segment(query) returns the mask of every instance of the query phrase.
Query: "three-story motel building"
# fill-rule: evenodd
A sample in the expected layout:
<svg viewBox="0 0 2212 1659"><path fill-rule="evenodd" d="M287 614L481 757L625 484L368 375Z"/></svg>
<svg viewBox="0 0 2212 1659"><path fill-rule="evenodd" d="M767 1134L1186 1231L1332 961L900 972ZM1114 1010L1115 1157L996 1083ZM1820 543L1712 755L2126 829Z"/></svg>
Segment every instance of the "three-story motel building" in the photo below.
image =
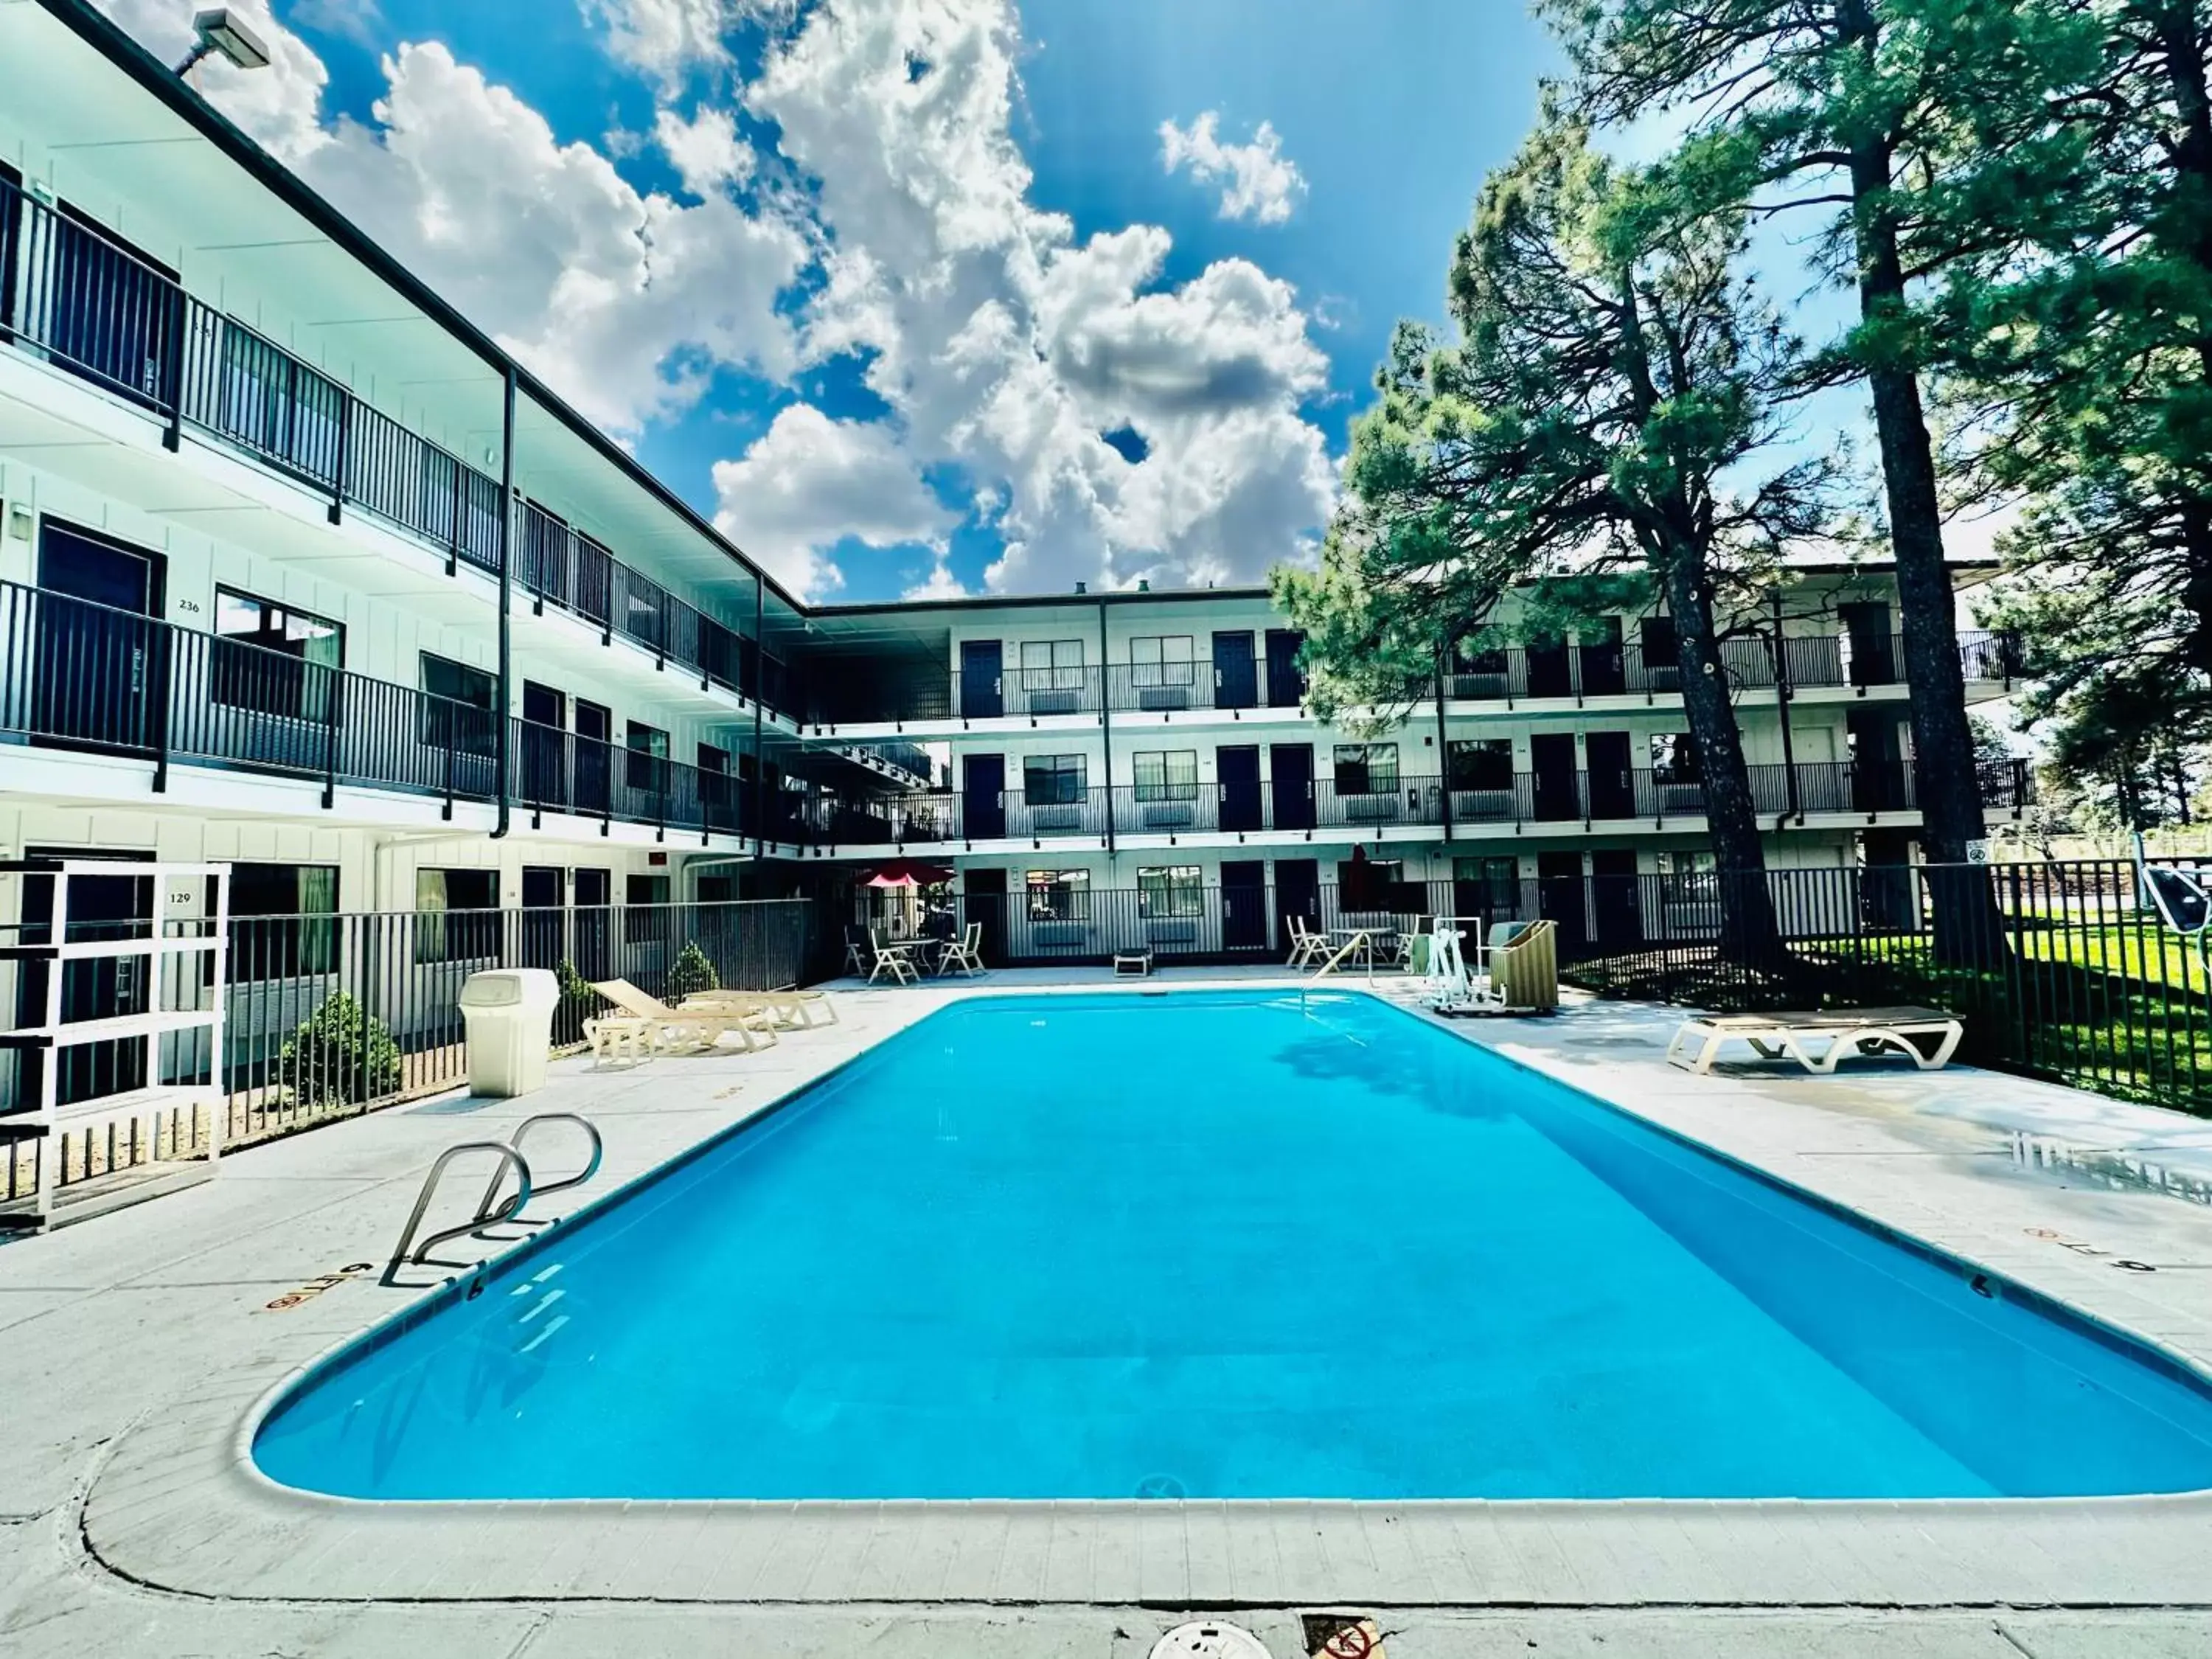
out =
<svg viewBox="0 0 2212 1659"><path fill-rule="evenodd" d="M247 915L639 905L807 891L840 906L852 878L894 857L942 866L997 961L1101 955L1114 945L1107 895L1131 895L1155 947L1200 957L1275 951L1287 915L1319 913L1352 863L1480 910L1532 890L1575 937L1644 928L1640 894L1692 887L1711 862L1666 617L1624 614L1562 643L1459 656L1386 736L1328 727L1303 712L1297 636L1261 591L1141 592L811 608L779 588L692 508L81 0L0 0L0 62L38 67L0 92L0 854L233 860L233 911ZM1917 824L1892 579L1879 566L1805 566L1728 649L1771 863L1824 868L1907 861ZM2008 690L2002 642L1960 634L1970 696ZM2014 765L1982 780L1993 813L2017 813L2027 781Z"/></svg>

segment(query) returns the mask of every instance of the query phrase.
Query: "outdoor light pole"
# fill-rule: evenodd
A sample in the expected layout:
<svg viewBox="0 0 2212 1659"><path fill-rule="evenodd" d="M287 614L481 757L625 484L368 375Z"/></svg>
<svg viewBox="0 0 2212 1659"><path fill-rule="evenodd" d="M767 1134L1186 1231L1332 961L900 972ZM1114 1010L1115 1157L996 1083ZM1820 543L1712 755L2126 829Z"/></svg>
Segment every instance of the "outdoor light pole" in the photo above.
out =
<svg viewBox="0 0 2212 1659"><path fill-rule="evenodd" d="M269 50L254 32L225 7L198 12L193 20L195 43L189 54L176 66L175 74L185 78L207 56L219 55L241 70L265 68L270 61Z"/></svg>

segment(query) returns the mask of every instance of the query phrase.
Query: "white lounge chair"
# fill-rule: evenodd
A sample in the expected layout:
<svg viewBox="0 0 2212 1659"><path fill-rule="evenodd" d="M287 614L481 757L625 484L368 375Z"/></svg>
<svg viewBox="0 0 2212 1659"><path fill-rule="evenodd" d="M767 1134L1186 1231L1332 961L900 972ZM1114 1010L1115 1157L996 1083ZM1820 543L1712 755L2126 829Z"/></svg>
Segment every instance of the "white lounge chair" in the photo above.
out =
<svg viewBox="0 0 2212 1659"><path fill-rule="evenodd" d="M873 983L887 974L896 982L905 984L917 982L921 973L912 957L912 945L887 943L881 930L871 928L870 943L873 960L867 981Z"/></svg>
<svg viewBox="0 0 2212 1659"><path fill-rule="evenodd" d="M714 1049L726 1035L738 1034L748 1051L775 1042L775 1018L765 1008L702 1007L673 1008L623 979L592 983L592 989L622 1012L615 1015L589 1018L583 1024L593 1055L601 1060L655 1054L681 1049L702 1051Z"/></svg>
<svg viewBox="0 0 2212 1659"><path fill-rule="evenodd" d="M787 989L763 992L720 989L692 994L683 999L678 1012L720 1008L739 1012L767 1012L781 1027L809 1030L817 1024L814 1016L818 1012L823 1017L818 1024L825 1025L837 1023L834 1004L822 992Z"/></svg>
<svg viewBox="0 0 2212 1659"><path fill-rule="evenodd" d="M937 971L940 977L957 971L969 977L986 971L981 955L982 925L979 922L969 922L960 934L945 945Z"/></svg>
<svg viewBox="0 0 2212 1659"><path fill-rule="evenodd" d="M1293 914L1286 919L1292 942L1287 965L1294 969L1313 965L1328 955L1328 942L1326 935L1310 928L1304 916Z"/></svg>
<svg viewBox="0 0 2212 1659"><path fill-rule="evenodd" d="M1815 1074L1832 1074L1841 1060L1850 1054L1871 1056L1885 1052L1902 1053L1923 1070L1940 1069L1951 1059L1963 1036L1963 1024L1955 1015L1924 1007L1904 1006L1860 1010L1808 1011L1693 1018L1685 1022L1670 1042L1668 1060L1698 1074L1708 1074L1722 1048L1729 1041L1745 1041L1762 1058L1794 1060Z"/></svg>

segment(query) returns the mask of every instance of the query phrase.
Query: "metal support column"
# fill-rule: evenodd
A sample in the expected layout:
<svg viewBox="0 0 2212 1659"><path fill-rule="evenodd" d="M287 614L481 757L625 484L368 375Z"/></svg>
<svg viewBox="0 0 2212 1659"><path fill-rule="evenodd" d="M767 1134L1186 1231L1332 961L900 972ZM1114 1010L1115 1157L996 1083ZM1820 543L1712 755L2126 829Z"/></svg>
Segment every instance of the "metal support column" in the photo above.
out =
<svg viewBox="0 0 2212 1659"><path fill-rule="evenodd" d="M1802 808L1794 758L1794 744L1790 710L1791 693L1784 637L1783 596L1778 586L1770 594L1772 631L1770 643L1785 773L1785 817L1802 818Z"/></svg>
<svg viewBox="0 0 2212 1659"><path fill-rule="evenodd" d="M516 371L510 362L505 376L502 418L502 462L498 545L496 724L495 729L495 757L496 822L490 836L495 839L507 836L510 828L513 753L511 618L512 572L515 507L514 461L517 386Z"/></svg>

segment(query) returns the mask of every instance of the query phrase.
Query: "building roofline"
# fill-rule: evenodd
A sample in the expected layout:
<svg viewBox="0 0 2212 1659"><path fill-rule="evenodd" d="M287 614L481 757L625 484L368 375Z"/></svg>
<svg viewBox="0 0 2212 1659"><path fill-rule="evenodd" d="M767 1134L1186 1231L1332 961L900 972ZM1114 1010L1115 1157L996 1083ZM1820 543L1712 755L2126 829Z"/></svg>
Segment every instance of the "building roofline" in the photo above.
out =
<svg viewBox="0 0 2212 1659"><path fill-rule="evenodd" d="M1012 608L1142 604L1213 599L1267 599L1271 591L1264 585L1224 588L1139 590L1109 589L1093 592L967 595L923 599L857 602L811 606L806 615L825 618L852 618L885 614L909 615L930 611L958 611Z"/></svg>
<svg viewBox="0 0 2212 1659"><path fill-rule="evenodd" d="M418 276L406 269L343 214L255 143L194 88L87 0L40 0L49 13L186 122L253 178L502 375L512 371L520 390L553 415L565 428L760 581L802 617L809 609L691 506L544 383Z"/></svg>

